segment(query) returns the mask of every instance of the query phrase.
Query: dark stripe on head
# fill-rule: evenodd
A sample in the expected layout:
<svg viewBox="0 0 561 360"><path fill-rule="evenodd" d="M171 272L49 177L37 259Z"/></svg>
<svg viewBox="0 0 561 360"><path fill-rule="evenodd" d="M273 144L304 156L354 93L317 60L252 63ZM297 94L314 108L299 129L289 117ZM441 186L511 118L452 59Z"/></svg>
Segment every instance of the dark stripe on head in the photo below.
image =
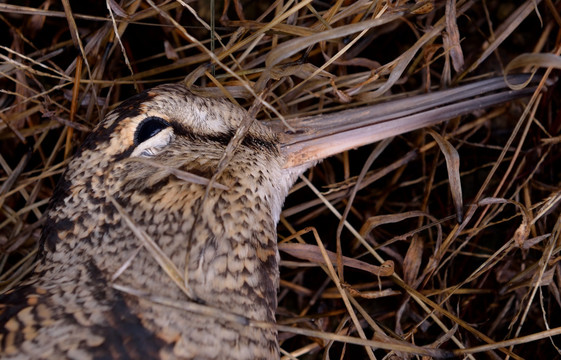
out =
<svg viewBox="0 0 561 360"><path fill-rule="evenodd" d="M101 126L91 133L88 136L78 151L76 156L80 155L83 150L94 150L98 147L100 143L108 142L115 129L123 119L130 118L140 115L143 111L140 106L145 102L155 97L156 93L151 93L147 90L140 93L124 101L107 116L107 120L116 117L109 126Z"/></svg>
<svg viewBox="0 0 561 360"><path fill-rule="evenodd" d="M200 134L195 132L190 128L182 124L175 121L169 121L174 130L174 133L178 135L186 138L193 142L200 142L205 143L212 142L217 143L223 146L227 146L234 136L236 132L236 129L229 129L228 133L212 134ZM274 153L278 152L278 148L276 142L251 135L252 134L247 134L242 141L241 145L257 151L261 151L265 150Z"/></svg>
<svg viewBox="0 0 561 360"><path fill-rule="evenodd" d="M141 109L141 104L157 96L157 94L149 91L150 90L146 90L122 102L118 107L114 109L113 114L117 115L117 118L115 122L120 122L122 119L135 117L139 115L143 112Z"/></svg>

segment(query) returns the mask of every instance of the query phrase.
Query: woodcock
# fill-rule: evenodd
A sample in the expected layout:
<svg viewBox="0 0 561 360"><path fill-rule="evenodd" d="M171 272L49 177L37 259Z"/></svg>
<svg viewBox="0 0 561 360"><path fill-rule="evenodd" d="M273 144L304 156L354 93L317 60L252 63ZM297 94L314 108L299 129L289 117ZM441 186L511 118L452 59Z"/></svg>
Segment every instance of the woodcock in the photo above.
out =
<svg viewBox="0 0 561 360"><path fill-rule="evenodd" d="M360 141L347 140L341 148L330 143L331 150L304 154L302 144L310 143L305 131L291 136L254 121L215 181L208 182L217 171L226 148L248 113L225 100L197 97L182 85L162 85L125 101L108 115L91 133L68 166L51 200L41 241L41 261L32 276L19 287L0 298L0 348L3 358L53 358L271 359L279 357L275 316L279 278L276 227L285 197L296 179L315 159L374 140ZM447 117L462 113L444 110ZM444 119L434 114L429 123ZM478 101L462 112L481 106ZM465 90L457 92L464 97L470 96ZM509 95L494 102L501 102L514 96ZM420 122L416 127L427 126L428 122ZM330 129L327 136L338 133Z"/></svg>

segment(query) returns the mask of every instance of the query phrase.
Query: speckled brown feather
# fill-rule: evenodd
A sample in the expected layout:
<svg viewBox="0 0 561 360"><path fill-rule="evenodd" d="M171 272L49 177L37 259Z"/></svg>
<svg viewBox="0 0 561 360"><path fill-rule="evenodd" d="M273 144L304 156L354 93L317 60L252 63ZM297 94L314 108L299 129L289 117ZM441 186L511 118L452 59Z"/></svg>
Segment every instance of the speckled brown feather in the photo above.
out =
<svg viewBox="0 0 561 360"><path fill-rule="evenodd" d="M160 358L203 359L269 359L279 357L275 327L261 328L239 322L159 304L146 297L117 290L115 285L179 303L195 302L229 314L237 314L252 320L274 323L278 280L278 254L276 242L276 226L283 201L299 171L282 169L283 161L275 134L259 123L254 123L226 168L217 181L229 189L212 188L202 204L206 186L178 179L164 168L179 169L209 178L213 175L226 146L247 113L226 101L196 97L181 85L164 85L138 95L124 102L106 117L87 139L68 167L53 197L42 239L43 245L42 261L30 279L23 285L0 299L0 348L5 358ZM171 125L169 142L148 157L162 167L136 160L135 132L141 121L151 116L162 118ZM113 197L138 228L154 240L179 270L187 268L190 299L165 273L123 219L123 214L110 202Z"/></svg>

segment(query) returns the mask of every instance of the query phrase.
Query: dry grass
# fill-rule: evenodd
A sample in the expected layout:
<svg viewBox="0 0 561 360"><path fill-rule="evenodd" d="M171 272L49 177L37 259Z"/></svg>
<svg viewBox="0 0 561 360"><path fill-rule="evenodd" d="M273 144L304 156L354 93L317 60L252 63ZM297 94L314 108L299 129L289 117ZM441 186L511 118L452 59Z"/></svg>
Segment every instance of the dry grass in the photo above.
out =
<svg viewBox="0 0 561 360"><path fill-rule="evenodd" d="M282 262L278 317L282 349L286 358L411 358L411 345L454 351L454 355L478 358L559 358L561 315L560 219L558 205L561 199L559 160L561 120L555 83L529 100L515 101L451 120L429 131L417 131L337 156L318 165L297 183L286 204L279 228ZM458 84L462 80L502 74L509 61L523 53L559 53L560 1L457 1L391 1L239 1L217 2L214 18L207 2L113 1L47 2L0 3L0 250L1 289L9 289L31 269L46 205L64 166L90 129L117 103L140 90L159 83L185 81L203 93L225 93L248 109L257 94L266 94L258 119L288 119L337 111ZM454 150L458 153L464 215L461 223L451 195L446 159ZM324 260L328 250L345 256L332 255L333 264ZM548 68L542 78L553 79ZM308 243L300 248L285 243Z"/></svg>

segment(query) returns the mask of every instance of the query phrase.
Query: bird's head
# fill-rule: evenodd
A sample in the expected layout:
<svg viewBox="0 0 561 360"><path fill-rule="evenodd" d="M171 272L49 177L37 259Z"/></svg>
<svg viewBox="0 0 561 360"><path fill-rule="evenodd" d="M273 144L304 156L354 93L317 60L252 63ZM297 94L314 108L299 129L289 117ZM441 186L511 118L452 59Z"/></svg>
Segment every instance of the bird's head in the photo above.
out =
<svg viewBox="0 0 561 360"><path fill-rule="evenodd" d="M195 96L182 85L163 85L139 94L123 102L100 123L88 137L71 163L65 180L70 182L69 186L90 181L97 176L118 178L120 195L142 191L149 191L166 179L172 178L173 168L209 179L215 172L228 144L248 114L245 110L225 100ZM229 174L234 175L238 170L235 164L254 161L253 168L258 170L262 168L273 170L284 165L279 149L279 139L271 129L255 121L249 128L223 176L218 182L228 182ZM270 174L275 177L275 183L282 183L283 188L288 187L281 174ZM293 178L291 170L284 177Z"/></svg>

